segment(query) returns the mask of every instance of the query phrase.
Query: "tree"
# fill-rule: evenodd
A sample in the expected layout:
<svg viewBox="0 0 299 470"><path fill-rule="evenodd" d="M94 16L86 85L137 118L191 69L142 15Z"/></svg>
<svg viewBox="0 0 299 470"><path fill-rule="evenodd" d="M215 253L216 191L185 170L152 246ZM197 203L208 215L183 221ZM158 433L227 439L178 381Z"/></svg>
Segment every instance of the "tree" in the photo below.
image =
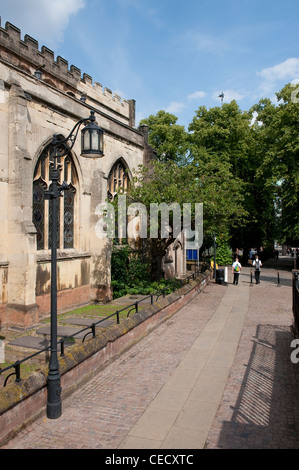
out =
<svg viewBox="0 0 299 470"><path fill-rule="evenodd" d="M228 265L232 263L232 251L230 247L230 239L228 231L220 235L221 236L216 237L216 263L223 266Z"/></svg>
<svg viewBox="0 0 299 470"><path fill-rule="evenodd" d="M250 153L253 143L253 138L250 131L251 114L240 110L236 102L233 102L209 109L204 106L199 107L189 127L190 153L195 163L209 172L209 186L214 182L213 191L220 196L217 211L209 199L207 199L205 218L206 223L205 232L208 244L211 239L211 231L214 230L218 238L229 230L233 239L238 235L250 217L248 198L248 183L253 177L253 171L250 161ZM243 246L243 236L241 240L235 241L236 246ZM225 211L229 214L229 218L225 216ZM222 206L218 207L221 200Z"/></svg>
<svg viewBox="0 0 299 470"><path fill-rule="evenodd" d="M234 99L232 102L223 104L221 107L215 107L207 110L205 106L199 107L194 118L189 126L190 137L193 148L196 146L197 154L201 154L203 159L207 155L212 158L223 163L226 162L230 164L233 175L243 180L249 169L248 155L252 138L250 134L250 128L251 114L248 112L242 112Z"/></svg>
<svg viewBox="0 0 299 470"><path fill-rule="evenodd" d="M253 109L257 112L258 128L258 140L263 151L263 157L257 173L257 177L263 180L265 191L270 191L275 201L275 212L274 217L277 222L275 236L279 239L281 243L299 243L299 222L298 218L299 208L298 196L299 192L299 137L298 133L299 123L299 109L297 100L294 100L294 86L288 84L281 91L276 94L279 101L278 106L274 106L269 100L261 100Z"/></svg>
<svg viewBox="0 0 299 470"><path fill-rule="evenodd" d="M191 223L195 222L195 204L203 203L203 229L206 235L211 235L214 230L223 231L234 221L236 222L243 217L242 200L239 183L232 178L228 163L222 164L218 161L209 160L205 162L194 159L188 165L180 166L172 162L165 163L156 161L151 168L140 167L135 176L134 183L127 192L128 203L142 203L146 208L148 231L150 226L151 203L159 204L164 203L169 206L177 203L182 210L184 204L190 204L191 212ZM168 236L163 236L161 222L159 218L158 236L154 238L149 235L146 244L146 254L151 266L152 277L156 280L162 276L161 268L162 259L165 255L168 247L176 240L173 232L169 232ZM170 211L169 226L174 228L173 212ZM183 219L181 219L181 226L183 229ZM183 210L180 215L183 217Z"/></svg>
<svg viewBox="0 0 299 470"><path fill-rule="evenodd" d="M263 246L272 250L275 238L288 243L299 239L298 204L299 168L298 162L299 146L298 126L299 122L299 113L298 100L294 101L294 86L288 85L276 94L280 101L277 107L268 99L264 99L247 111L241 111L235 100L222 106L208 109L204 106L199 107L186 133L182 126L178 126L176 117L162 111L144 121L149 125L150 143L157 151L161 166L157 165L150 171L138 175L139 197L148 203L154 194L160 202L202 202L204 206L204 239L208 247L214 232L218 238L229 233L231 248L243 248L246 255L250 248ZM155 247L159 252L158 260L172 240L170 236L167 242L161 239ZM133 199L138 200L137 193L132 193ZM258 117L253 121L254 112ZM163 166L168 161L169 167Z"/></svg>
<svg viewBox="0 0 299 470"><path fill-rule="evenodd" d="M187 135L184 126L178 125L177 122L178 118L174 115L161 110L155 115L151 115L147 118L143 120L139 123L148 125L149 144L156 150L158 159L162 162L172 161L173 162L181 163L185 161L187 157Z"/></svg>
<svg viewBox="0 0 299 470"><path fill-rule="evenodd" d="M186 193L188 189L183 178L182 169L176 164L170 161L165 163L156 160L150 168L142 166L135 172L133 183L129 188L127 194L127 200L128 204L141 203L146 209L147 238L143 241L144 255L151 267L152 280L157 280L161 279L163 275L161 270L162 264L162 259L165 255L168 247L175 239L171 231L167 236L162 235L161 218L158 218L157 237L153 238L150 233L150 227L153 222L151 219L151 205L155 203L159 205L163 203L169 206L174 203L181 204L188 201L188 197ZM169 226L173 228L173 212L169 211Z"/></svg>

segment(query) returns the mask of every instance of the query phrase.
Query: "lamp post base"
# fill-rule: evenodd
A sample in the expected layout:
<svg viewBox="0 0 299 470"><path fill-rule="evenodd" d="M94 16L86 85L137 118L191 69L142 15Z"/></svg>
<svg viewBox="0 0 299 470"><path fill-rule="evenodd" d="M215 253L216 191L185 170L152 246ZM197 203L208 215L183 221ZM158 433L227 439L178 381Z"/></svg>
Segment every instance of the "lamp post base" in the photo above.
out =
<svg viewBox="0 0 299 470"><path fill-rule="evenodd" d="M60 417L62 413L61 402L60 396L61 396L60 375L59 373L57 377L48 377L48 392L47 413L47 417L50 419L56 419Z"/></svg>
<svg viewBox="0 0 299 470"><path fill-rule="evenodd" d="M50 403L48 403L47 406L47 417L50 419L57 419L61 416L62 412L61 407L61 403L54 404Z"/></svg>

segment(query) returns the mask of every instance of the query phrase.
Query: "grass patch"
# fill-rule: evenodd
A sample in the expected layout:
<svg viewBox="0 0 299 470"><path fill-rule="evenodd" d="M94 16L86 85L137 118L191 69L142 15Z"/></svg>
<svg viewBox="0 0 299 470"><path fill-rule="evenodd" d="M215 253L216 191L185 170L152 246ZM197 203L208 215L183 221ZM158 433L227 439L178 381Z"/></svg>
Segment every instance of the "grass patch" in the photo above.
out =
<svg viewBox="0 0 299 470"><path fill-rule="evenodd" d="M22 380L28 377L34 372L40 369L40 364L26 364L26 362L25 362L21 364L20 368L21 378ZM11 368L0 375L0 379L1 385L2 386L7 376L13 373L15 368ZM15 363L13 362L5 362L0 364L0 369L4 369L10 366ZM8 381L8 385L9 384L14 382L16 377L15 376L11 376Z"/></svg>
<svg viewBox="0 0 299 470"><path fill-rule="evenodd" d="M96 319L100 319L102 317L106 317L112 314L121 309L125 308L119 315L120 319L126 318L128 312L131 308L126 308L122 305L86 305L88 306L81 307L58 315L58 322L62 322L71 316L73 317L76 316L80 317L84 316L89 317ZM50 323L50 317L42 321L47 324ZM111 317L112 320L115 317ZM130 303L134 303L133 301Z"/></svg>

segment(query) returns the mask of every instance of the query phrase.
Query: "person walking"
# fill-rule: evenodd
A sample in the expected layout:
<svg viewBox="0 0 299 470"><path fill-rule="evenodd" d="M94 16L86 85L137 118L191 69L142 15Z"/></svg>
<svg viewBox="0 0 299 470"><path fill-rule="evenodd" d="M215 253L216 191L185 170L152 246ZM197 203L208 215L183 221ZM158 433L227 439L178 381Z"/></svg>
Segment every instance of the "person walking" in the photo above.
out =
<svg viewBox="0 0 299 470"><path fill-rule="evenodd" d="M233 283L234 285L238 285L239 277L240 272L242 268L241 263L239 261L238 257L236 257L235 261L232 265L232 273L234 277L233 279Z"/></svg>
<svg viewBox="0 0 299 470"><path fill-rule="evenodd" d="M262 262L260 261L258 256L257 255L254 261L253 260L253 265L255 268L255 276L256 284L259 284L260 282L260 274L261 270Z"/></svg>

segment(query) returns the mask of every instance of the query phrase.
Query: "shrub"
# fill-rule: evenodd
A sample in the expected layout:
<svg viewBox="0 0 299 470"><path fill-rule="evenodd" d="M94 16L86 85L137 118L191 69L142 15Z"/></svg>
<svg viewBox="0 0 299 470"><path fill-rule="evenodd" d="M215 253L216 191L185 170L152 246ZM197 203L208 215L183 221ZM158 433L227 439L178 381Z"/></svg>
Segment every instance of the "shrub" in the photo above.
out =
<svg viewBox="0 0 299 470"><path fill-rule="evenodd" d="M229 245L229 237L227 234L223 234L216 237L216 263L220 266L230 265L232 262L232 251Z"/></svg>
<svg viewBox="0 0 299 470"><path fill-rule="evenodd" d="M111 267L111 284L113 288L113 299L129 294L134 295L149 295L163 290L164 288L166 295L180 286L179 281L175 279L163 280L151 282L150 269L149 264L143 261L138 254L132 252L132 251L128 246L124 246L119 248L114 247L112 252Z"/></svg>

